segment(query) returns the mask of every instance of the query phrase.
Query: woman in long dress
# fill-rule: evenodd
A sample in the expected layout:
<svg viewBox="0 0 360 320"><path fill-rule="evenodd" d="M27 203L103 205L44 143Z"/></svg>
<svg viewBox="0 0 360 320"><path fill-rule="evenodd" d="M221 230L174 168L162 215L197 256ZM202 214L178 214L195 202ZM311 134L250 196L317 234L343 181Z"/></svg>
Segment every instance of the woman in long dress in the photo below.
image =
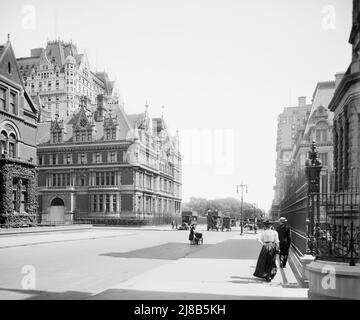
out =
<svg viewBox="0 0 360 320"><path fill-rule="evenodd" d="M190 244L193 244L194 242L195 230L195 226L193 223L190 227L190 231L189 238Z"/></svg>
<svg viewBox="0 0 360 320"><path fill-rule="evenodd" d="M275 276L277 271L276 262L276 255L279 249L279 239L277 231L270 229L270 224L267 220L264 224L265 231L261 233L259 237L259 242L263 245L260 253L258 259L255 271L253 275L257 277L262 278L270 282Z"/></svg>

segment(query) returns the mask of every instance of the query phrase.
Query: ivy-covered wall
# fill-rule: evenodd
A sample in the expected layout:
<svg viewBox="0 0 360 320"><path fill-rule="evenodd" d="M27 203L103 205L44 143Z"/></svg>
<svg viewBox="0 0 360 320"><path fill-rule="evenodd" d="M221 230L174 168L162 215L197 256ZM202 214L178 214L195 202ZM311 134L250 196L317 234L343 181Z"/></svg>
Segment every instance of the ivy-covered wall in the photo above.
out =
<svg viewBox="0 0 360 320"><path fill-rule="evenodd" d="M36 224L37 218L37 172L35 166L28 164L23 164L20 162L14 162L4 159L0 159L0 225L7 227L31 225ZM18 212L14 212L13 207L13 179L16 178L27 182L27 201L25 205L25 213Z"/></svg>

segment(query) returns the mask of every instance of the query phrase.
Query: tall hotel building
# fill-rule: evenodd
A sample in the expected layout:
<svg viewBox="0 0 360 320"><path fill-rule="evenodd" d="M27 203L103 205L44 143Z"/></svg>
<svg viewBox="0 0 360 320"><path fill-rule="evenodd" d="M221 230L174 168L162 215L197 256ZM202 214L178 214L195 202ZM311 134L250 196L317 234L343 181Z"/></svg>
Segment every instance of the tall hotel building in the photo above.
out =
<svg viewBox="0 0 360 320"><path fill-rule="evenodd" d="M109 80L108 75L104 72L91 72L86 54L79 54L75 44L57 40L47 42L46 48L36 48L31 50L30 57L25 57L17 59L26 89L34 100L38 95L46 111L49 112L52 120L57 116L62 119L70 115L79 107L81 97L86 96L92 104L96 104L96 99L99 94L109 96L115 104L118 99L115 88L115 83Z"/></svg>

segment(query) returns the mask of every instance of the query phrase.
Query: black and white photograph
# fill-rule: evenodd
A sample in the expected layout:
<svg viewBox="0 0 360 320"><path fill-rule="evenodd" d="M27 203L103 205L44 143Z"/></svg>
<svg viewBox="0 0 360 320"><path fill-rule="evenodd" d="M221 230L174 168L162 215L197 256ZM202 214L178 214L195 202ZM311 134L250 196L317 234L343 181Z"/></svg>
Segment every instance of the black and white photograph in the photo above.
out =
<svg viewBox="0 0 360 320"><path fill-rule="evenodd" d="M273 300L360 300L360 0L48 0L0 0L0 300L116 300L131 319L205 316L214 319L233 319L237 313L231 303Z"/></svg>

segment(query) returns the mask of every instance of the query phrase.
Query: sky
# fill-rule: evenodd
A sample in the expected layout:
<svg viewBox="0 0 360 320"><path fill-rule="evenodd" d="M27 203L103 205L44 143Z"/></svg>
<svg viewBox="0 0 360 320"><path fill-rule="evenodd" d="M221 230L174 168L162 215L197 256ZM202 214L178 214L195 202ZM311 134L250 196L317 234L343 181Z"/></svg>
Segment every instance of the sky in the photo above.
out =
<svg viewBox="0 0 360 320"><path fill-rule="evenodd" d="M92 69L107 72L118 84L118 88L128 113L142 112L148 100L150 116L160 116L164 105L164 117L171 132L179 130L181 149L183 156L183 200L187 201L190 197L219 198L240 196L236 191L236 185L243 183L248 186L248 193L244 193L244 200L269 211L274 194L277 118L285 106L297 106L297 98L304 95L310 103L317 81L333 81L335 73L346 71L351 59L351 48L348 42L351 26L352 0L114 0L95 1L83 0L42 1L29 0L0 0L0 43L5 43L9 32L16 57L30 56L30 48L45 47L47 40L58 38L76 43L80 53L86 51Z"/></svg>

